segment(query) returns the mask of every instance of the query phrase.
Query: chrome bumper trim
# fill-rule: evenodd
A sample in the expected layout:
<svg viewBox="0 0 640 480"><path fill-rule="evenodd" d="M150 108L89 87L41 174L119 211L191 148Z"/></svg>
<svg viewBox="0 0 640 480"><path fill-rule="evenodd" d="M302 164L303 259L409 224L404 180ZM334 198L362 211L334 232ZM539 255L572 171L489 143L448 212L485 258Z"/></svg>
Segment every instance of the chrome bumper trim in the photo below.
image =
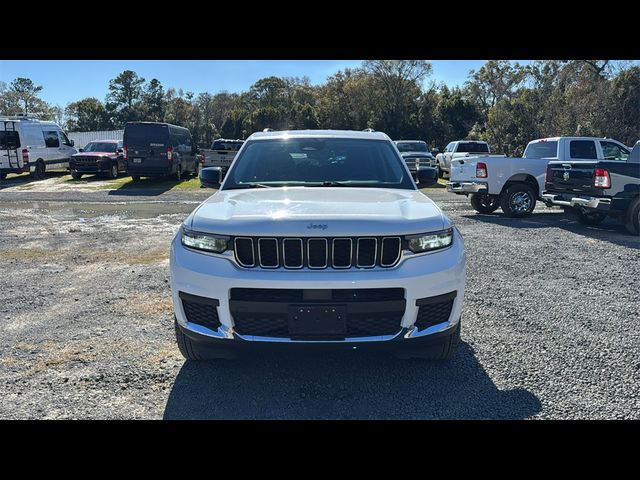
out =
<svg viewBox="0 0 640 480"><path fill-rule="evenodd" d="M594 197L574 197L569 200L565 200L559 199L560 195L543 193L542 197L543 201L551 203L555 205L575 207L582 207L594 209L598 208L601 205L609 206L611 203L611 199Z"/></svg>
<svg viewBox="0 0 640 480"><path fill-rule="evenodd" d="M451 181L447 183L447 191L455 193L488 193L488 183L484 182L459 182Z"/></svg>

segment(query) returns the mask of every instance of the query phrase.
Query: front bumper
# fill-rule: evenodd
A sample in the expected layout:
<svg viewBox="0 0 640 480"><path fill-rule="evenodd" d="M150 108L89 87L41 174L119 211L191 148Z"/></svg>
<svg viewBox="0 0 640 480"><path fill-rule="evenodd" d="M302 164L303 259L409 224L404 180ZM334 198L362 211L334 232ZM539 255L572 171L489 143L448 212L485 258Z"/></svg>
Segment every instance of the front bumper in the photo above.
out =
<svg viewBox="0 0 640 480"><path fill-rule="evenodd" d="M611 199L607 198L586 196L575 196L571 194L557 194L544 192L541 197L545 203L561 206L570 207L580 207L585 209L602 211L606 212L610 209Z"/></svg>
<svg viewBox="0 0 640 480"><path fill-rule="evenodd" d="M398 265L392 268L333 270L276 270L246 269L237 266L231 257L198 253L181 246L180 231L175 237L171 247L170 262L172 297L177 323L185 334L195 340L227 345L242 343L251 346L261 344L289 344L335 346L344 345L361 346L370 344L407 343L450 334L459 322L463 306L465 282L465 257L463 239L454 228L455 235L453 245L447 249L402 259ZM392 334L360 337L348 337L336 340L300 340L283 337L264 337L253 335L240 335L234 329L234 320L231 314L231 288L286 289L302 289L307 290L400 288L404 290L405 309L397 331ZM220 326L214 330L188 321L179 292L217 300L217 313ZM448 318L444 321L419 330L415 325L419 309L418 300L448 294L455 291L455 297Z"/></svg>
<svg viewBox="0 0 640 480"><path fill-rule="evenodd" d="M447 183L447 191L458 194L488 194L488 182L461 182L451 181Z"/></svg>

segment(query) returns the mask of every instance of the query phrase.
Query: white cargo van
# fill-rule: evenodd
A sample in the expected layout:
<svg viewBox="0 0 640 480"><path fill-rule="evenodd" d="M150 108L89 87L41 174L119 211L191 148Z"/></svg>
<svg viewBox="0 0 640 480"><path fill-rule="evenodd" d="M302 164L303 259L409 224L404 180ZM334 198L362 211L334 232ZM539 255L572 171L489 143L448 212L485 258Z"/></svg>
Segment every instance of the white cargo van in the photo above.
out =
<svg viewBox="0 0 640 480"><path fill-rule="evenodd" d="M0 179L4 179L8 173L21 173L30 172L33 178L42 179L48 171L68 171L69 157L77 152L73 142L55 122L43 121L24 115L0 116Z"/></svg>

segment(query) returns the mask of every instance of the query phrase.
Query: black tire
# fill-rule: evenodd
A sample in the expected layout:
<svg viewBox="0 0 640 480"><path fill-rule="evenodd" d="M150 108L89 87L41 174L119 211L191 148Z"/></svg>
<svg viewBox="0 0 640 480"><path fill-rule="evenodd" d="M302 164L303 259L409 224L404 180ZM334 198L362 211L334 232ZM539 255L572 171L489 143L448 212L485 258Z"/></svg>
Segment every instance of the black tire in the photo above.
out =
<svg viewBox="0 0 640 480"><path fill-rule="evenodd" d="M606 217L606 213L598 212L586 211L576 208L575 213L578 220L582 225L592 226L600 224Z"/></svg>
<svg viewBox="0 0 640 480"><path fill-rule="evenodd" d="M139 181L141 177L137 175L131 175L132 180L135 182Z"/></svg>
<svg viewBox="0 0 640 480"><path fill-rule="evenodd" d="M108 174L108 178L113 179L117 179L118 177L118 167L117 163L112 163L109 170Z"/></svg>
<svg viewBox="0 0 640 480"><path fill-rule="evenodd" d="M454 355L460 340L461 321L459 321L453 332L438 342L424 347L420 349L402 351L397 354L398 357L404 359L414 359L412 358L431 361L442 361L451 359Z"/></svg>
<svg viewBox="0 0 640 480"><path fill-rule="evenodd" d="M46 172L46 166L43 160L37 160L36 162L35 171L30 174L33 179L37 180L41 180L45 178Z"/></svg>
<svg viewBox="0 0 640 480"><path fill-rule="evenodd" d="M532 213L535 208L536 202L536 195L534 189L529 185L525 183L519 183L509 186L500 196L500 206L505 215L512 218L520 218L528 216Z"/></svg>
<svg viewBox="0 0 640 480"><path fill-rule="evenodd" d="M472 194L470 198L471 204L474 209L478 212L484 214L490 214L494 212L499 206L499 202L498 197L481 194Z"/></svg>
<svg viewBox="0 0 640 480"><path fill-rule="evenodd" d="M637 197L631 204L627 210L625 217L625 226L628 232L634 235L640 235L640 197Z"/></svg>
<svg viewBox="0 0 640 480"><path fill-rule="evenodd" d="M177 182L181 182L182 178L182 168L181 164L178 164L176 171L175 177L174 177Z"/></svg>
<svg viewBox="0 0 640 480"><path fill-rule="evenodd" d="M436 166L438 174L438 178L444 178L444 173L442 169L441 169L439 164L436 165Z"/></svg>
<svg viewBox="0 0 640 480"><path fill-rule="evenodd" d="M5 172L1 173L0 174L0 180L5 180L7 176L7 173L3 173Z"/></svg>
<svg viewBox="0 0 640 480"><path fill-rule="evenodd" d="M75 180L79 180L82 178L83 174L79 172L75 171L71 171L71 177Z"/></svg>

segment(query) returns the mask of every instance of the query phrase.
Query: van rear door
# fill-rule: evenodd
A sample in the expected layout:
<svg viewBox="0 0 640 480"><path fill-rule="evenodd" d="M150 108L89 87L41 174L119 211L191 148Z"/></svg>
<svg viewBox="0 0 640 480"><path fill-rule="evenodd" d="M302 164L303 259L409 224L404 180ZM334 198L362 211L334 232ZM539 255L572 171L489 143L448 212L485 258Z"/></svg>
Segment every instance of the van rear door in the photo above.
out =
<svg viewBox="0 0 640 480"><path fill-rule="evenodd" d="M123 139L123 144L127 151L127 163L129 168L133 171L138 171L151 174L156 173L160 174L170 171L171 163L167 158L167 149L172 146L169 133L169 126L165 124L139 123L127 123L124 130Z"/></svg>
<svg viewBox="0 0 640 480"><path fill-rule="evenodd" d="M0 169L11 169L20 168L22 165L20 147L21 145L16 123L8 120L0 124Z"/></svg>

